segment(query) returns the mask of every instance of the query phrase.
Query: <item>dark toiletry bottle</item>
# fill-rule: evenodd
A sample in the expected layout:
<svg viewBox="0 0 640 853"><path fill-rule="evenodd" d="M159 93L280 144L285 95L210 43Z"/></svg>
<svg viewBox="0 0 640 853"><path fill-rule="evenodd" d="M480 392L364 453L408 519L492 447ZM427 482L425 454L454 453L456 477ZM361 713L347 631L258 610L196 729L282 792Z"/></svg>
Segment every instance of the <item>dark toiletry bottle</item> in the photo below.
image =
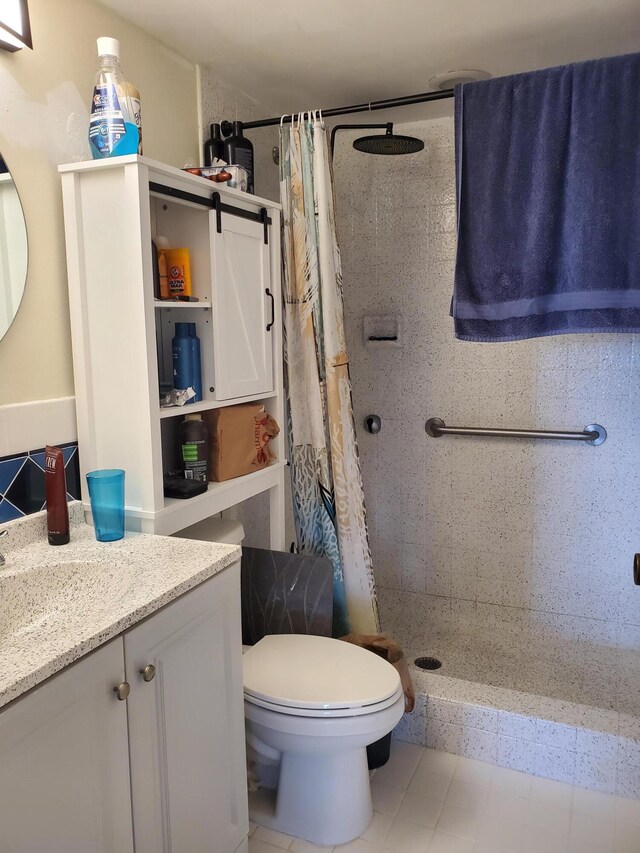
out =
<svg viewBox="0 0 640 853"><path fill-rule="evenodd" d="M254 155L253 144L243 136L243 126L241 121L234 121L232 135L225 139L224 146L224 158L229 165L239 165L246 169L248 177L248 184L247 189L249 193L254 193Z"/></svg>
<svg viewBox="0 0 640 853"><path fill-rule="evenodd" d="M217 123L210 124L210 138L205 141L204 146L204 166L209 167L213 165L215 159L224 160L225 145L221 135L221 126Z"/></svg>
<svg viewBox="0 0 640 853"><path fill-rule="evenodd" d="M200 414L188 414L180 425L179 430L180 451L184 469L184 475L185 479L204 482L208 481L208 432Z"/></svg>
<svg viewBox="0 0 640 853"><path fill-rule="evenodd" d="M154 299L161 300L160 274L157 244L152 240L152 259L153 281Z"/></svg>
<svg viewBox="0 0 640 853"><path fill-rule="evenodd" d="M45 478L47 517L48 541L50 545L64 545L70 542L66 481L63 452L60 448L53 446L45 446Z"/></svg>

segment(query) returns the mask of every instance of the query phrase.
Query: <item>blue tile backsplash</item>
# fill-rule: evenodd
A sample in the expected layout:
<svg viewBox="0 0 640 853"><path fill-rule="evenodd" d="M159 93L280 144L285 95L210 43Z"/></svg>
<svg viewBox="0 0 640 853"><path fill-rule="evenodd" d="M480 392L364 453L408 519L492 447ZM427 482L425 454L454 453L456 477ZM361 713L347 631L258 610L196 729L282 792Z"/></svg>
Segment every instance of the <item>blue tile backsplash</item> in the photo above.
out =
<svg viewBox="0 0 640 853"><path fill-rule="evenodd" d="M46 508L45 489L45 481L44 448L0 458L0 523L10 521ZM65 467L68 500L80 499L80 480L77 442L62 444Z"/></svg>

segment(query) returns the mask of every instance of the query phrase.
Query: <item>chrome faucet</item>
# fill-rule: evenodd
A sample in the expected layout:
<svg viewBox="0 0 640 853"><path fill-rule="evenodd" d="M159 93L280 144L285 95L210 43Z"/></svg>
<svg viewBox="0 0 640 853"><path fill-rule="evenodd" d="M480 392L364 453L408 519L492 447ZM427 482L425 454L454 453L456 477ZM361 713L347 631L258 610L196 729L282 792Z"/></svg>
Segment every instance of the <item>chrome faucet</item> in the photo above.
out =
<svg viewBox="0 0 640 853"><path fill-rule="evenodd" d="M4 566L6 561L4 556L0 552L0 567ZM0 531L0 538L2 538L8 535L8 531L9 530L5 529Z"/></svg>

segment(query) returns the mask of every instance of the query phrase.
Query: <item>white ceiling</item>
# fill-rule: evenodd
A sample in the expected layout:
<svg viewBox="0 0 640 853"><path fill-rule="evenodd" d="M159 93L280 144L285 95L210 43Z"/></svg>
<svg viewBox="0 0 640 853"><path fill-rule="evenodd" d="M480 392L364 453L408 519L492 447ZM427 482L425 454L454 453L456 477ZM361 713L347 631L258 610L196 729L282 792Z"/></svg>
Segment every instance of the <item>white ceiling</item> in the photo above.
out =
<svg viewBox="0 0 640 853"><path fill-rule="evenodd" d="M437 0L243 0L235 4L210 0L100 0L192 62L209 65L224 82L236 86L263 104L267 115L320 107L333 107L429 90L428 78L437 73L460 68L481 68L496 76L574 61L640 50L640 3L636 0ZM395 114L396 120L432 116L439 106L434 104Z"/></svg>

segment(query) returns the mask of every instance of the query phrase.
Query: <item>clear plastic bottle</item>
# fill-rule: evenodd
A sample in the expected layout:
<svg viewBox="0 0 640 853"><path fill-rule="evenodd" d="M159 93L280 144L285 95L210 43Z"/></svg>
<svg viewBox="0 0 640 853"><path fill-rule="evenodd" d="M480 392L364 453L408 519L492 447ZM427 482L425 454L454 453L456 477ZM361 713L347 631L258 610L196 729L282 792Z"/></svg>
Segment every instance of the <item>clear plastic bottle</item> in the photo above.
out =
<svg viewBox="0 0 640 853"><path fill-rule="evenodd" d="M135 119L135 114L119 62L119 40L111 38L102 37L97 39L98 52L100 63L96 77L92 101L89 128L89 140L92 156L95 159L138 153L139 134Z"/></svg>
<svg viewBox="0 0 640 853"><path fill-rule="evenodd" d="M137 126L139 135L138 154L143 155L142 126L142 110L140 93L133 83L128 82L125 84L133 112L134 119Z"/></svg>

